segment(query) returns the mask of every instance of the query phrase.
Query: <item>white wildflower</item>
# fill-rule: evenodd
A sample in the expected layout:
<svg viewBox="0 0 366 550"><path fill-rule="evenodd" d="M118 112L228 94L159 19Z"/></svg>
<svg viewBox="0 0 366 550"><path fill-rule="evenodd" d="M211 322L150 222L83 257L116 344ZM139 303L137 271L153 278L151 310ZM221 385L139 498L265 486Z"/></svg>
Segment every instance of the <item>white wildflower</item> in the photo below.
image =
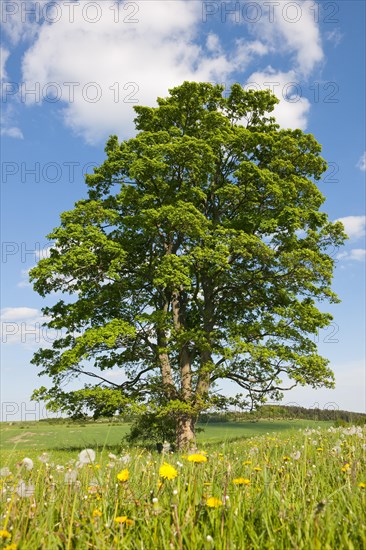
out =
<svg viewBox="0 0 366 550"><path fill-rule="evenodd" d="M79 462L83 464L87 464L91 463L95 461L96 455L95 451L91 449L85 449L79 453L78 458L79 458Z"/></svg>
<svg viewBox="0 0 366 550"><path fill-rule="evenodd" d="M65 473L65 478L64 476L65 483L72 484L70 483L75 483L77 478L78 472L75 470L69 470L69 471Z"/></svg>
<svg viewBox="0 0 366 550"><path fill-rule="evenodd" d="M12 473L9 469L8 467L4 467L0 469L0 476L3 477L7 477L11 475L12 475Z"/></svg>
<svg viewBox="0 0 366 550"><path fill-rule="evenodd" d="M46 463L49 461L49 457L48 453L44 452L38 457L39 458L37 459L41 461L41 462Z"/></svg>
<svg viewBox="0 0 366 550"><path fill-rule="evenodd" d="M109 453L108 456L111 460L117 460L117 456L115 454L111 453Z"/></svg>
<svg viewBox="0 0 366 550"><path fill-rule="evenodd" d="M34 465L33 460L27 457L22 460L22 464L24 465L27 470L32 470Z"/></svg>

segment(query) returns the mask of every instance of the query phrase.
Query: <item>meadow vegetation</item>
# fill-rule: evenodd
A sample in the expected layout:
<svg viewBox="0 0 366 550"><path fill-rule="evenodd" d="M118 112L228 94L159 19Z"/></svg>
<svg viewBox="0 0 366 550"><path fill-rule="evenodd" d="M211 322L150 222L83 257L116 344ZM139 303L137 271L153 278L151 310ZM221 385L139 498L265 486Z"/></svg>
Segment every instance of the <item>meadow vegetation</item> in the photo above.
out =
<svg viewBox="0 0 366 550"><path fill-rule="evenodd" d="M92 448L80 451L52 450L44 452L17 450L5 451L1 472L1 515L0 548L9 550L96 549L157 549L275 549L358 549L366 547L366 522L364 513L366 501L366 426L333 427L323 423L319 428L307 420L309 427L305 428L294 422L291 430L258 434L244 439L220 442L205 440L203 434L196 450L190 454L172 453L166 446L161 454L141 448Z"/></svg>

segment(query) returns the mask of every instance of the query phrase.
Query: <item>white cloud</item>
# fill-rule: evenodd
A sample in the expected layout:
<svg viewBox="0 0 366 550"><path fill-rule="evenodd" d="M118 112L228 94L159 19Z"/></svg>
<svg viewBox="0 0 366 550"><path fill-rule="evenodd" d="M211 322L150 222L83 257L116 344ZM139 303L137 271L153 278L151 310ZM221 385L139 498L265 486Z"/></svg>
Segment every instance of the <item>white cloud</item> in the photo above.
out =
<svg viewBox="0 0 366 550"><path fill-rule="evenodd" d="M45 24L40 28L38 38L26 53L23 60L23 78L29 88L36 82L40 82L41 96L47 91L47 83L56 82L60 97L67 101L64 113L66 124L78 132L82 133L89 142L95 142L111 133L121 134L125 137L132 134L134 129L132 121L135 115L133 104L154 104L157 96L166 95L169 88L186 80L223 82L235 66L234 60L219 52L218 38L211 37L208 44L212 50L208 52L198 45L197 31L202 9L200 3L181 0L167 1L135 2L139 9L135 16L136 23L114 23L111 8L117 4L108 0L100 4L103 15L96 25L92 25L83 18L80 10L75 9L75 20L71 25L65 15L54 25ZM75 83L73 98L72 87L67 82ZM126 17L126 11L120 15Z"/></svg>
<svg viewBox="0 0 366 550"><path fill-rule="evenodd" d="M344 225L346 234L351 238L358 239L356 238L361 238L365 236L366 222L366 216L358 215L360 216L348 216L336 219L336 221L340 221Z"/></svg>
<svg viewBox="0 0 366 550"><path fill-rule="evenodd" d="M0 80L2 81L6 79L7 77L5 66L10 53L6 48L0 47Z"/></svg>
<svg viewBox="0 0 366 550"><path fill-rule="evenodd" d="M344 36L338 28L336 28L331 31L326 32L325 35L325 39L337 46L342 42Z"/></svg>
<svg viewBox="0 0 366 550"><path fill-rule="evenodd" d="M246 85L250 88L263 90L270 89L280 99L280 103L274 109L273 114L282 128L299 128L305 131L307 124L307 115L310 109L310 103L308 99L302 96L302 89L298 82L295 71L284 72L278 71L269 66L265 71L253 73L247 80Z"/></svg>
<svg viewBox="0 0 366 550"><path fill-rule="evenodd" d="M16 126L14 124L14 107L8 103L8 99L4 98L0 98L3 102L1 112L1 128L0 135L18 139L23 139L23 135L21 130ZM6 84L8 77L6 69L6 64L10 54L10 51L3 47L0 47L0 80L3 89Z"/></svg>
<svg viewBox="0 0 366 550"><path fill-rule="evenodd" d="M14 127L13 126L9 127L5 127L1 129L1 135L17 139L23 139L24 137L22 131L18 127Z"/></svg>
<svg viewBox="0 0 366 550"><path fill-rule="evenodd" d="M348 258L349 260L360 261L365 261L366 255L366 250L364 249L352 249L349 254Z"/></svg>
<svg viewBox="0 0 366 550"><path fill-rule="evenodd" d="M229 82L235 74L245 71L250 61L269 52L281 53L294 58L295 68L284 73L270 68L254 74L258 78L280 80L281 86L298 80L295 75L307 75L322 58L319 30L308 0L300 4L300 21L290 5L286 8L275 7L273 24L262 12L261 22L255 25L256 40L237 39L233 49L225 51L218 35L202 26L202 3L183 0L152 0L148 2L122 2L118 16L116 9L117 3L112 0L93 3L94 8L85 15L83 3L75 3L74 20L70 24L70 13L63 2L59 7L59 19L55 24L43 23L33 35L34 41L24 56L22 68L25 85L31 88L38 82L40 87L39 102L52 93L50 83L54 83L53 89L56 93L56 101L62 102L64 119L67 125L91 143L95 143L116 132L122 139L133 135L134 104L155 105L156 97L167 95L168 89L186 80L219 82ZM297 91L292 88L292 96L278 106L275 112L282 126L306 128L306 119L310 106L306 98L296 97ZM95 6L99 6L99 19L94 25L87 19L98 15ZM15 40L19 29L14 24L11 31ZM131 13L130 7L135 7L135 12ZM33 102L28 95L27 102Z"/></svg>
<svg viewBox="0 0 366 550"><path fill-rule="evenodd" d="M366 250L364 249L352 249L348 252L342 252L338 254L337 254L336 258L337 260L348 261L357 261L361 262L365 261L366 255Z"/></svg>
<svg viewBox="0 0 366 550"><path fill-rule="evenodd" d="M207 49L212 52L221 52L222 50L219 37L215 34L213 33L209 33L206 42Z"/></svg>
<svg viewBox="0 0 366 550"><path fill-rule="evenodd" d="M1 338L2 344L13 345L20 345L26 349L33 351L40 347L50 347L55 340L61 336L61 332L54 329L50 329L42 326L49 318L43 315L38 309L25 307L8 307L1 310Z"/></svg>
<svg viewBox="0 0 366 550"><path fill-rule="evenodd" d="M37 309L25 307L9 307L1 309L1 315L2 321L21 321L32 318L36 317L40 314Z"/></svg>
<svg viewBox="0 0 366 550"><path fill-rule="evenodd" d="M316 65L323 60L324 56L322 48L320 31L314 15L314 3L310 0L306 0L302 2L268 2L262 0L262 6L263 13L259 22L254 25L257 36L267 43L271 51L283 53L287 55L290 53L295 56L295 69L303 75L308 76Z"/></svg>
<svg viewBox="0 0 366 550"><path fill-rule="evenodd" d="M362 156L360 158L356 166L362 171L366 171L366 152L364 152Z"/></svg>
<svg viewBox="0 0 366 550"><path fill-rule="evenodd" d="M1 23L1 28L3 32L14 45L20 42L29 41L35 37L38 31L39 24L45 16L50 21L54 19L52 15L52 5L50 9L44 6L50 3L49 0L38 0L35 2L32 0L3 0Z"/></svg>

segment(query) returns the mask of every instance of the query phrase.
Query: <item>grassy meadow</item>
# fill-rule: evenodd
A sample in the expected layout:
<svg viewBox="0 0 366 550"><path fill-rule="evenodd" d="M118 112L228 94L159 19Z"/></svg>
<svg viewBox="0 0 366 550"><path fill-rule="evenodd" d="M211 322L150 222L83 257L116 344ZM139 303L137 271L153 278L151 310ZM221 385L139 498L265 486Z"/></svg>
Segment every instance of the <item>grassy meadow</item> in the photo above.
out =
<svg viewBox="0 0 366 550"><path fill-rule="evenodd" d="M2 441L0 548L10 550L96 549L100 550L137 549L141 550L190 549L275 549L307 550L366 549L366 427L332 427L330 423L305 421L287 422L260 422L254 423L230 423L210 425L199 436L198 451L188 455L166 451L161 454L141 448L120 447L121 434L127 425L90 424L83 427L35 423L4 425Z"/></svg>
<svg viewBox="0 0 366 550"><path fill-rule="evenodd" d="M20 450L80 450L87 447L98 448L115 448L120 445L123 438L129 431L129 424L125 423L103 421L99 422L80 422L74 421L67 423L57 424L33 421L33 422L5 422L1 424L0 454L5 451ZM325 425L331 426L331 422L322 422L307 420L272 420L268 419L251 422L220 422L197 425L204 431L198 431L197 438L200 443L220 443L234 439L248 437L274 431L281 432L285 430L296 430L302 427Z"/></svg>

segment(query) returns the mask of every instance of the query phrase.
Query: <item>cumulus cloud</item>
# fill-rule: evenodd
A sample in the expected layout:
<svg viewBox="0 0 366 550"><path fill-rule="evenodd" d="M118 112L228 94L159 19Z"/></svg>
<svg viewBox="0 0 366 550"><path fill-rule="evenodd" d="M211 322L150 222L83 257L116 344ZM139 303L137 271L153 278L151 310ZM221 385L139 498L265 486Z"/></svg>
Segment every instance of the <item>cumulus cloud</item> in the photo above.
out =
<svg viewBox="0 0 366 550"><path fill-rule="evenodd" d="M277 122L284 128L299 128L305 131L307 124L307 115L310 109L310 103L308 99L302 96L302 89L298 82L295 71L284 72L278 71L269 66L265 71L253 73L247 80L246 85L248 88L264 90L271 89L281 102L275 108L273 114L276 118Z"/></svg>
<svg viewBox="0 0 366 550"><path fill-rule="evenodd" d="M37 0L36 2L32 0L3 0L1 12L1 28L3 33L13 45L34 39L38 32L39 24L44 18L45 15L50 21L52 18L52 8L47 7L49 0Z"/></svg>
<svg viewBox="0 0 366 550"><path fill-rule="evenodd" d="M314 16L314 3L310 0L306 0L302 2L267 2L262 0L261 4L264 16L261 17L259 22L254 27L255 31L262 41L266 42L271 51L284 53L285 55L292 54L295 60L295 70L305 76L309 75L316 65L322 61L324 57L321 40L320 30L318 25Z"/></svg>
<svg viewBox="0 0 366 550"><path fill-rule="evenodd" d="M364 152L362 156L360 158L356 166L362 171L366 171L366 152Z"/></svg>
<svg viewBox="0 0 366 550"><path fill-rule="evenodd" d="M323 58L319 30L307 0L301 4L301 13L295 15L289 6L285 9L275 6L273 25L265 15L255 27L255 40L237 38L233 47L225 49L218 35L202 25L202 3L183 0L152 0L148 2L122 2L118 4L112 0L91 3L95 6L86 12L82 3L75 3L70 24L70 6L67 10L64 3L53 3L56 22L52 25L47 19L37 30L33 43L24 56L22 68L25 86L31 88L37 83L39 87L38 101L50 100L65 106L63 111L65 123L92 144L115 132L123 138L133 135L134 104L154 105L156 97L167 95L168 89L186 80L219 82L228 82L237 74L243 73L251 61L270 52L282 52L286 55L291 55L295 68L286 73L271 70L255 73L256 77L280 79L281 85L295 79L295 72L305 75ZM283 101L276 111L282 126L305 128L310 105L306 98ZM17 40L18 27L14 23L10 33ZM26 101L33 102L30 95Z"/></svg>
<svg viewBox="0 0 366 550"><path fill-rule="evenodd" d="M362 215L357 216L348 216L339 218L335 221L340 221L344 225L346 234L350 237L348 238L356 239L361 238L365 236L366 220L366 216Z"/></svg>
<svg viewBox="0 0 366 550"><path fill-rule="evenodd" d="M185 80L222 82L234 68L234 60L220 51L219 38L213 34L208 40L208 48L198 45L197 28L200 21L201 7L199 3L181 0L167 1L135 2L138 10L128 25L121 20L117 23L113 23L113 7L116 3L108 0L99 4L101 11L100 20L94 25L87 21L80 10L75 10L75 21L71 24L64 13L55 25L43 24L37 39L25 55L23 62L23 75L25 83L31 87L34 82L40 82L41 96L53 94L49 83L55 83L53 90L56 97L67 101L64 113L67 125L84 135L89 142L94 142L110 133L119 133L125 137L133 133L134 104L154 104L157 96L166 95L167 89ZM122 12L120 17L126 17L126 12Z"/></svg>

